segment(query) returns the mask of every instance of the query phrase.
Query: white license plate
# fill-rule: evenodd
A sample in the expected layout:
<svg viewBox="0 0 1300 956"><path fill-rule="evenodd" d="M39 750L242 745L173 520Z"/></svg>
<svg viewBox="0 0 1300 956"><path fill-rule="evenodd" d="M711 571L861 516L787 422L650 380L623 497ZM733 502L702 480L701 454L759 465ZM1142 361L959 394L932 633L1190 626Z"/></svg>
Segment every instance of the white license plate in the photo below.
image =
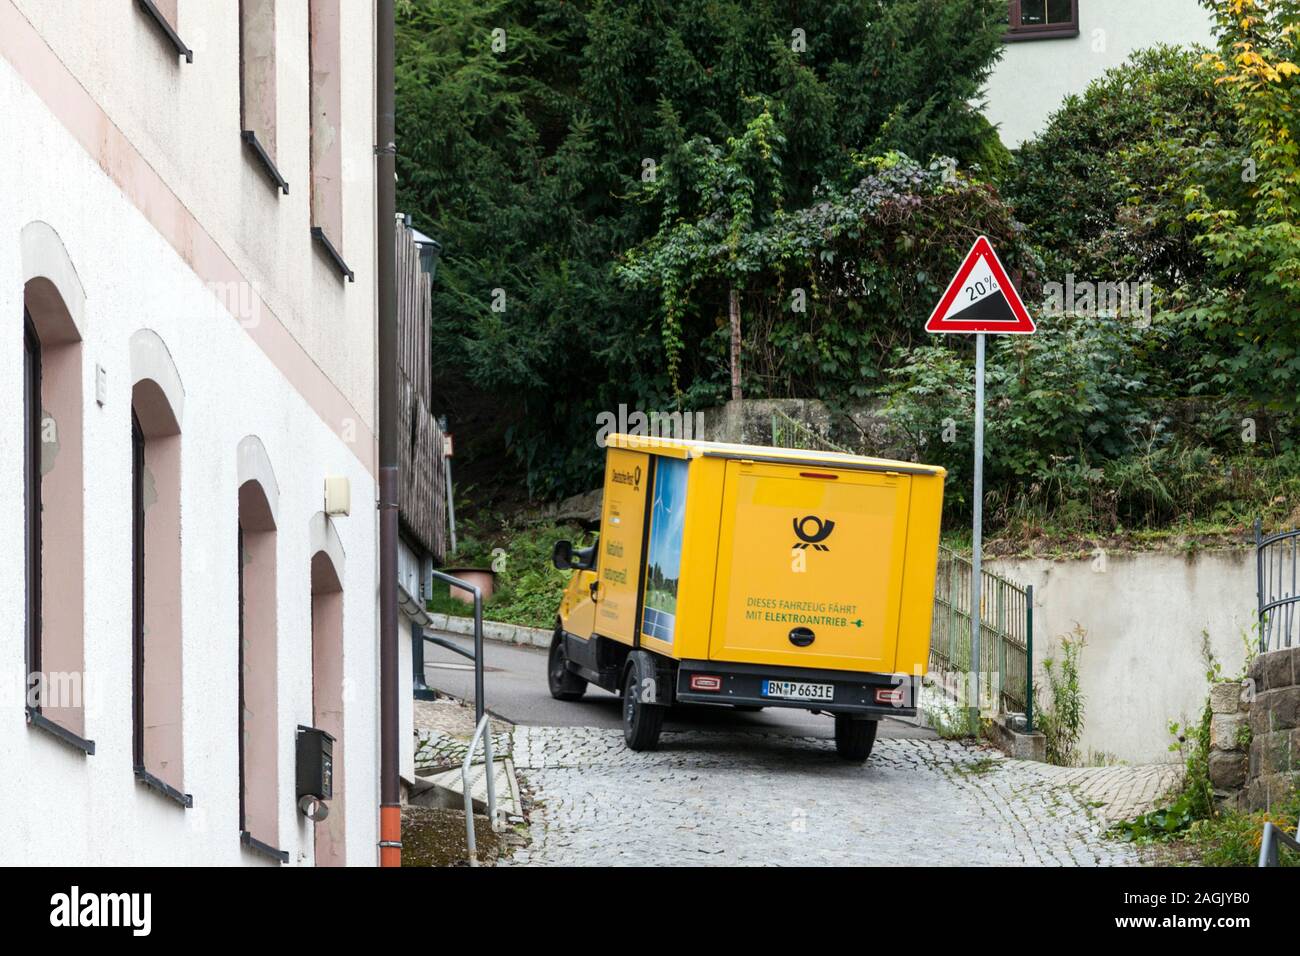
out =
<svg viewBox="0 0 1300 956"><path fill-rule="evenodd" d="M834 685L787 681L778 681L768 680L763 682L762 689L762 696L792 699L832 702L834 697Z"/></svg>

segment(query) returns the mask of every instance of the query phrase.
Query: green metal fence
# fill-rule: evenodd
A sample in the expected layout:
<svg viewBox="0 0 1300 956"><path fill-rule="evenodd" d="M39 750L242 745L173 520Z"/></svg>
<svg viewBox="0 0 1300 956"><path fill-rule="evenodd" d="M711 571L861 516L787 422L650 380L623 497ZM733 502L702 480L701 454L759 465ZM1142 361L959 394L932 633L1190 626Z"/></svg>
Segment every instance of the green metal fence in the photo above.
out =
<svg viewBox="0 0 1300 956"><path fill-rule="evenodd" d="M995 695L999 711L1025 713L1031 730L1033 717L1032 650L1032 586L1025 587L987 570L982 570L981 698ZM931 637L930 673L968 673L970 669L971 645L971 589L972 567L970 559L940 546Z"/></svg>
<svg viewBox="0 0 1300 956"><path fill-rule="evenodd" d="M837 443L810 426L793 418L779 409L773 408L771 415L771 443L772 447L822 451L831 451L852 454L857 454L853 450Z"/></svg>

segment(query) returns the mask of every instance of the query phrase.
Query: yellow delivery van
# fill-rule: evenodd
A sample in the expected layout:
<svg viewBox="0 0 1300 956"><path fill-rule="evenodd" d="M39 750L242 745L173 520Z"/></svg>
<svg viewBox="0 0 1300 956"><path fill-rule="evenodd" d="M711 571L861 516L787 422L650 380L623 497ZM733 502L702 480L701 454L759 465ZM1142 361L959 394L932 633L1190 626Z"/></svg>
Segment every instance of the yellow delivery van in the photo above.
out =
<svg viewBox="0 0 1300 956"><path fill-rule="evenodd" d="M880 717L915 715L915 693L927 666L945 469L843 454L615 434L608 438L599 540L588 549L557 541L552 560L557 568L576 570L562 599L549 657L549 692L560 700L577 700L591 683L622 695L624 737L635 751L655 748L667 707L680 703L747 708L798 707L834 717L837 752L847 760L864 761L872 750Z"/></svg>

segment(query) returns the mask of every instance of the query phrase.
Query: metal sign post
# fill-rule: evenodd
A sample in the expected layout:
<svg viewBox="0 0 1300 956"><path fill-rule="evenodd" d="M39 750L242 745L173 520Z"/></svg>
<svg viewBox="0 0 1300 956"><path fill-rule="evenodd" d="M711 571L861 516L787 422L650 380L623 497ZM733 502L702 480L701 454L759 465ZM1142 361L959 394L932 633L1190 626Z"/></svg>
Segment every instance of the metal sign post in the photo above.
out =
<svg viewBox="0 0 1300 956"><path fill-rule="evenodd" d="M976 334L972 548L972 576L970 592L971 641L970 676L967 682L968 714L973 731L978 725L980 708L982 665L982 530L984 399L986 334L1028 334L1035 331L1035 325L987 238L979 236L926 324L926 331L933 333Z"/></svg>
<svg viewBox="0 0 1300 956"><path fill-rule="evenodd" d="M973 496L971 614L971 668L974 699L969 703L972 731L978 727L980 700L982 609L982 526L983 470L984 394L985 364L985 334L981 332L976 335L975 399L974 418L974 483Z"/></svg>

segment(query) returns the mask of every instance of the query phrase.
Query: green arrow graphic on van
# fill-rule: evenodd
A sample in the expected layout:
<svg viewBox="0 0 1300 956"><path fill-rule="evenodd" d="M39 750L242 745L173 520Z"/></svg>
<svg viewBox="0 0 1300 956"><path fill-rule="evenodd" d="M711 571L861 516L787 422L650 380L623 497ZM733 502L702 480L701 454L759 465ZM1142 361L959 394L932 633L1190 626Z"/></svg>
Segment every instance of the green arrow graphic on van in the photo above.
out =
<svg viewBox="0 0 1300 956"><path fill-rule="evenodd" d="M859 627L859 629L862 625L862 619L858 619L851 623L853 623L855 627Z"/></svg>

